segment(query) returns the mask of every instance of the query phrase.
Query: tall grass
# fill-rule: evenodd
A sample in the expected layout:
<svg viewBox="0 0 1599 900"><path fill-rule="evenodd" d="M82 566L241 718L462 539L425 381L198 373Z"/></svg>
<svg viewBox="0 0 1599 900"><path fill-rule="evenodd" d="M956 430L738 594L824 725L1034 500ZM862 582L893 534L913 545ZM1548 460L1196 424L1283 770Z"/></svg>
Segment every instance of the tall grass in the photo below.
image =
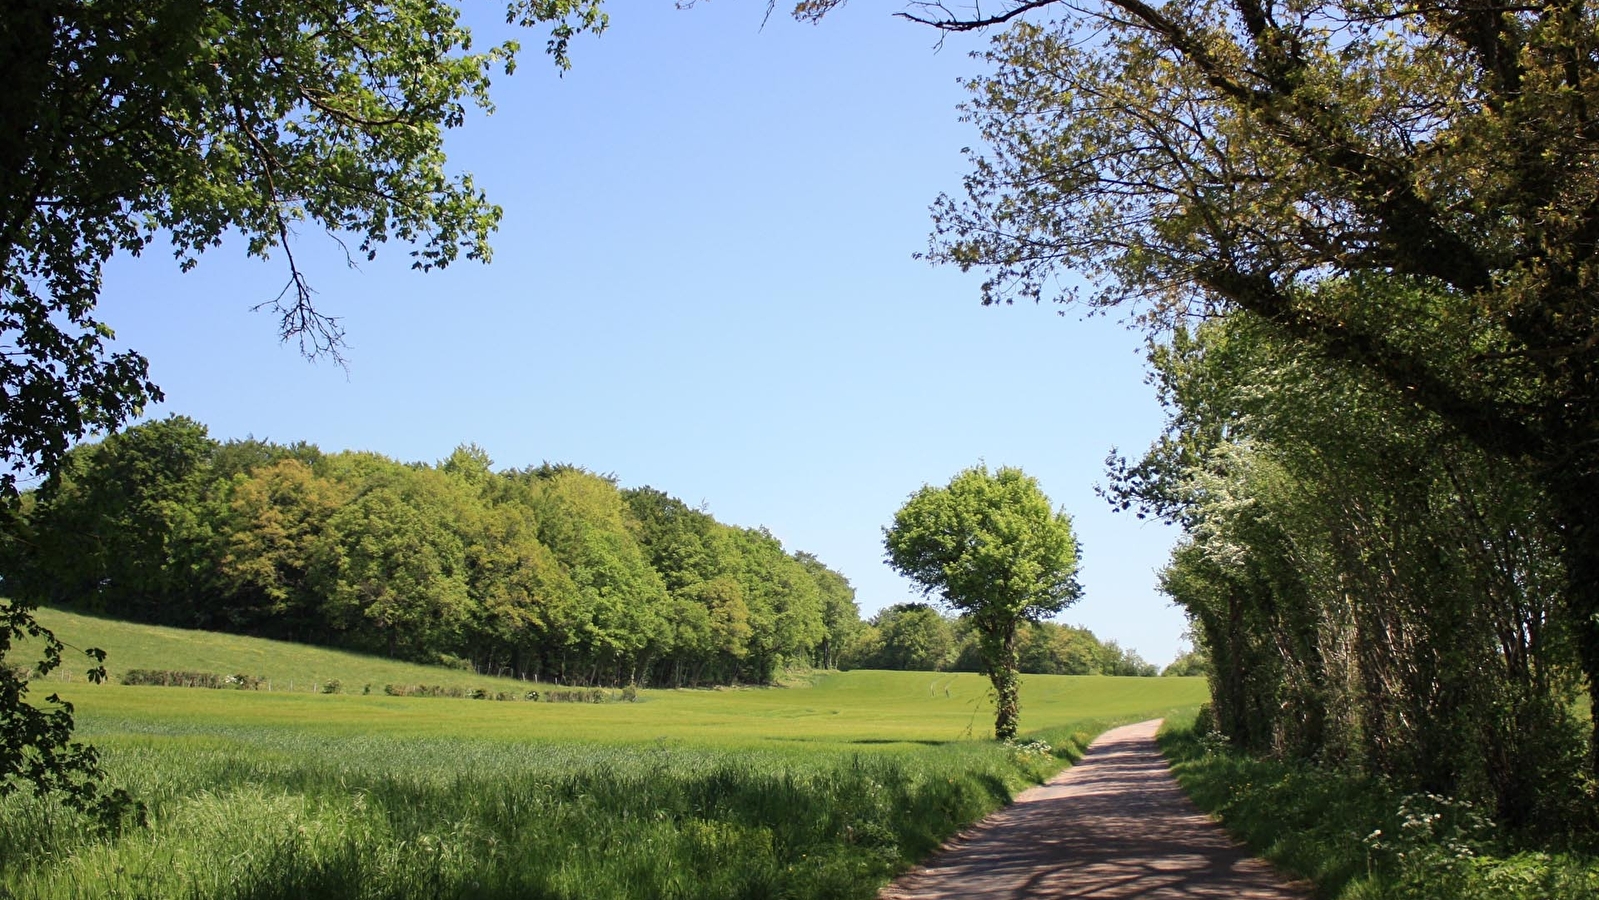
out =
<svg viewBox="0 0 1599 900"><path fill-rule="evenodd" d="M98 837L81 817L53 803L16 793L0 801L0 898L868 898L891 875L961 828L1067 763L1104 727L1198 704L1203 680L1028 676L1023 683L1023 729L1055 746L1046 756L986 741L994 721L985 678L945 673L859 672L820 675L792 688L639 692L637 704L503 703L351 693L349 686L369 682L447 684L445 671L247 638L135 626L56 613L52 626L78 646L105 646L111 666L261 674L275 681L342 679L345 694L74 684L50 685L77 706L80 735L98 745L113 780L149 806L149 826ZM468 687L486 681L460 672Z"/></svg>
<svg viewBox="0 0 1599 900"><path fill-rule="evenodd" d="M1046 758L987 741L874 751L727 750L664 742L652 746L348 736L332 740L311 732L229 727L209 736L122 737L102 743L112 776L150 804L150 827L96 838L85 821L59 806L17 794L0 803L2 884L12 897L379 898L829 898L870 897L890 875L1075 756L1104 723L1085 722L1047 732L1059 746Z"/></svg>
<svg viewBox="0 0 1599 900"><path fill-rule="evenodd" d="M1487 817L1467 803L1428 794L1405 794L1381 780L1299 764L1256 758L1233 751L1218 736L1197 734L1191 716L1173 717L1163 727L1159 739L1178 779L1199 807L1217 817L1232 834L1284 870L1314 882L1320 896L1337 900L1591 900L1599 896L1599 858L1574 848L1526 847L1495 833Z"/></svg>

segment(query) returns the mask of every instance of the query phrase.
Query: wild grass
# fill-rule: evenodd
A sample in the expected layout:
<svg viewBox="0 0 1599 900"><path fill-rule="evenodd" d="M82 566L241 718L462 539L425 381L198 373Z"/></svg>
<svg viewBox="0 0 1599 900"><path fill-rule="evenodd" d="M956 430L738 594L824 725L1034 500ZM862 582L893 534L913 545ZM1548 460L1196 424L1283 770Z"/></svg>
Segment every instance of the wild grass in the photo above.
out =
<svg viewBox="0 0 1599 900"><path fill-rule="evenodd" d="M959 829L1069 762L1104 727L1196 705L1205 690L1198 679L1025 678L1023 728L1055 749L1043 757L984 740L993 724L985 681L972 675L854 672L816 676L804 687L715 691L642 691L638 703L556 704L81 684L50 684L78 706L80 735L98 745L113 779L149 805L149 826L97 837L82 819L55 804L17 793L0 801L0 898L308 898L867 898L890 876ZM204 636L186 633L197 658L130 659L128 667L237 670ZM138 656L168 636L137 635L122 646L100 635L109 652ZM369 659L330 661L329 676L361 682ZM438 669L405 681L435 684ZM273 644L290 656L304 648Z"/></svg>
<svg viewBox="0 0 1599 900"><path fill-rule="evenodd" d="M1599 858L1568 848L1560 851L1519 846L1497 833L1483 812L1461 801L1429 794L1404 794L1382 780L1279 761L1253 758L1233 751L1218 736L1197 734L1192 716L1168 717L1159 738L1179 781L1198 806L1219 819L1233 835L1285 871L1315 883L1319 896L1336 900L1589 900L1599 896Z"/></svg>

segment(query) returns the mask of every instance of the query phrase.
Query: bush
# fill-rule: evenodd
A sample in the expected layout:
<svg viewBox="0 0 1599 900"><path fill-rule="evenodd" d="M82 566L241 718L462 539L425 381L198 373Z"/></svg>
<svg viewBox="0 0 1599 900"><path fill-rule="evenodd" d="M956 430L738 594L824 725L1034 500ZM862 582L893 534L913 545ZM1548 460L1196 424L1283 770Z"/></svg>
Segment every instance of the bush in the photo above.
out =
<svg viewBox="0 0 1599 900"><path fill-rule="evenodd" d="M35 674L33 668L20 664L16 664L5 662L0 662L0 669L8 673L16 680L20 682L26 682L32 680Z"/></svg>
<svg viewBox="0 0 1599 900"><path fill-rule="evenodd" d="M579 689L552 689L544 692L543 699L547 702L603 703L611 698L606 690L598 688L581 688Z"/></svg>
<svg viewBox="0 0 1599 900"><path fill-rule="evenodd" d="M459 687L451 687L435 685L403 685L385 684L384 689L385 693L391 696L408 697L454 698L458 699L467 697L466 689Z"/></svg>
<svg viewBox="0 0 1599 900"><path fill-rule="evenodd" d="M216 673L169 670L130 669L121 676L121 683L125 685L192 687L219 689L225 688L259 690L265 680L259 677L237 674L224 676Z"/></svg>

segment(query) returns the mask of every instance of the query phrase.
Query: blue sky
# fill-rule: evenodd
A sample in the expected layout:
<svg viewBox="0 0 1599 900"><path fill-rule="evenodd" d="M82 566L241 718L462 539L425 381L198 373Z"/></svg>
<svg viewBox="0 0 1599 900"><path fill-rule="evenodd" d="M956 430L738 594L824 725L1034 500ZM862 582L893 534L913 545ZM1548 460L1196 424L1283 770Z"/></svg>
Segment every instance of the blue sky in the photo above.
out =
<svg viewBox="0 0 1599 900"><path fill-rule="evenodd" d="M703 2L686 11L667 4L613 4L611 30L574 46L575 69L558 78L535 32L522 32L525 53L515 77L495 79L496 114L476 117L449 140L453 169L470 172L506 212L490 266L463 262L443 272L413 273L400 246L352 271L331 239L307 227L295 246L325 312L341 317L349 338L349 370L305 361L275 340L274 320L249 308L276 295L287 275L281 260L246 261L238 244L220 247L183 275L158 251L109 266L101 311L122 342L145 353L168 400L149 414L183 413L208 424L215 438L262 437L434 462L465 441L482 445L502 468L563 460L617 476L624 486L651 484L736 525L765 525L791 550L807 550L850 577L866 613L917 594L882 563L881 530L910 492L978 462L1024 467L1073 518L1084 552L1084 600L1061 616L1164 664L1178 652L1184 619L1154 588L1175 533L1112 511L1092 491L1111 447L1139 453L1158 432L1162 415L1143 377L1141 336L1115 322L1031 306L981 308L977 277L912 259L926 244L929 203L941 192L958 192L966 166L960 151L978 138L956 112L983 37L953 37L939 49L933 32L890 18L891 6L855 3L814 27L776 16L762 28L763 4ZM489 17L477 29L480 43L501 38L505 29Z"/></svg>

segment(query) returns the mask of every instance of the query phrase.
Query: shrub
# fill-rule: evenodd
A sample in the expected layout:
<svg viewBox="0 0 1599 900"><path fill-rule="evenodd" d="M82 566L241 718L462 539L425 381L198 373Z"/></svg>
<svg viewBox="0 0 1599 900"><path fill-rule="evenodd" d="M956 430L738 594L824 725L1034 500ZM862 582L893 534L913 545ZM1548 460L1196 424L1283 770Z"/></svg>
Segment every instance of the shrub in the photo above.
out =
<svg viewBox="0 0 1599 900"><path fill-rule="evenodd" d="M1579 852L1551 853L1552 847L1524 848L1526 838L1498 833L1483 809L1468 801L1427 792L1404 793L1390 780L1308 763L1254 757L1237 750L1218 732L1202 733L1168 721L1160 740L1180 783L1200 808L1219 818L1234 835L1286 871L1314 880L1321 896L1363 900L1573 900L1599 896L1599 858Z"/></svg>
<svg viewBox="0 0 1599 900"><path fill-rule="evenodd" d="M391 696L410 697L451 698L459 699L469 697L468 689L456 686L422 685L403 685L385 684L384 689L385 693ZM481 689L473 689L472 695L481 693Z"/></svg>
<svg viewBox="0 0 1599 900"><path fill-rule="evenodd" d="M609 693L599 688L581 688L577 689L552 689L544 692L543 699L548 702L572 702L603 703L610 699Z"/></svg>
<svg viewBox="0 0 1599 900"><path fill-rule="evenodd" d="M0 662L0 670L7 671L16 681L25 682L31 680L35 674L34 670L29 666L4 662Z"/></svg>
<svg viewBox="0 0 1599 900"><path fill-rule="evenodd" d="M237 674L224 676L216 673L175 670L158 670L130 669L121 676L121 684L128 685L195 687L218 689L224 688L258 690L265 680L259 677Z"/></svg>

